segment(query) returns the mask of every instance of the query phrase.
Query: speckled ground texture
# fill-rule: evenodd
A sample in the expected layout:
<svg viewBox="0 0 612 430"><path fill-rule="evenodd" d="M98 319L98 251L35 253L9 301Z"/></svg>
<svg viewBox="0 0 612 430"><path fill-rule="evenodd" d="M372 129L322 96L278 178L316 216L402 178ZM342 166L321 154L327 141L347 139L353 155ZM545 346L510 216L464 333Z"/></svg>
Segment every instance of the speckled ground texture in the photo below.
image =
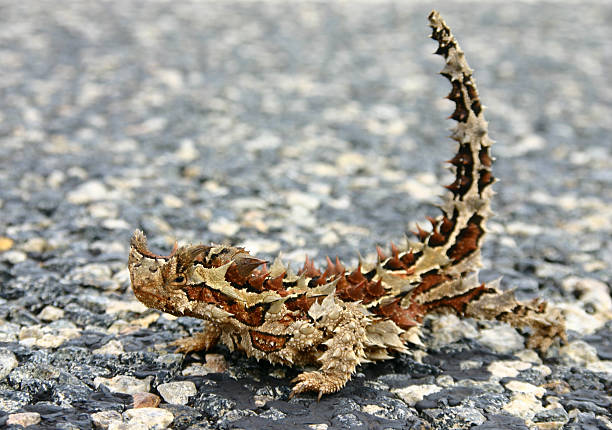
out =
<svg viewBox="0 0 612 430"><path fill-rule="evenodd" d="M570 344L551 349L545 358L524 349L524 337L508 326L444 317L426 320L423 348L389 361L362 366L346 388L317 402L313 394L289 400L290 381L300 370L255 362L221 347L188 357L175 354L166 343L198 330L198 320L170 317L142 307L132 295L126 267L129 238L134 228L144 229L157 252L168 252L174 242L229 241L271 259L280 252L296 268L306 254L322 264L327 254L355 264L358 253L371 256L375 245L399 240L428 214L438 215L432 206L451 176L441 163L452 156L455 144L447 138L451 105L442 98L449 90L425 22L430 3L194 3L165 1L27 2L0 0L0 426L74 429L213 428L408 429L612 429L612 303L610 296L612 262L612 4L604 2L444 2L436 5L461 42L476 76L496 146L494 218L484 248L484 280L503 276L503 288L516 288L520 298L543 297L565 310Z"/></svg>

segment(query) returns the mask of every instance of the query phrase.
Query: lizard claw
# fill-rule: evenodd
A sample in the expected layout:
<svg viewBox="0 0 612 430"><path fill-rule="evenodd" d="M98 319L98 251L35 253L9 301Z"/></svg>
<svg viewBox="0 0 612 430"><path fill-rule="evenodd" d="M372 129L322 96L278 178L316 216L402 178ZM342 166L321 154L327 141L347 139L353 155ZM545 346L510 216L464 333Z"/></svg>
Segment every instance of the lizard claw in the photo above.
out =
<svg viewBox="0 0 612 430"><path fill-rule="evenodd" d="M192 345L191 340L189 337L187 338L178 339L174 341L169 343L168 345L172 347L176 347L174 351L174 353L180 353L186 355L191 352L197 350L193 348L193 343Z"/></svg>

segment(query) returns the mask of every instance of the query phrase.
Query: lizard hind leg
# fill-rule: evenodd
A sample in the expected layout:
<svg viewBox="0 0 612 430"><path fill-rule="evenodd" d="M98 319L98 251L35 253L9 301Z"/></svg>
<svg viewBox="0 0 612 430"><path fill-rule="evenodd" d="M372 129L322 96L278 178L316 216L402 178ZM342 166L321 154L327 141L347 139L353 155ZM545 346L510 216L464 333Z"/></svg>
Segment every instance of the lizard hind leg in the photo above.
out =
<svg viewBox="0 0 612 430"><path fill-rule="evenodd" d="M557 337L563 342L567 341L566 337L564 319L560 311L554 308L548 308L546 303L536 300L529 302L518 301L515 297L513 291L501 291L493 285L487 285L487 292L477 300L469 303L464 311L465 316L482 319L505 321L515 328L523 328L528 327L532 330L527 343L527 347L537 349L544 353L554 342Z"/></svg>

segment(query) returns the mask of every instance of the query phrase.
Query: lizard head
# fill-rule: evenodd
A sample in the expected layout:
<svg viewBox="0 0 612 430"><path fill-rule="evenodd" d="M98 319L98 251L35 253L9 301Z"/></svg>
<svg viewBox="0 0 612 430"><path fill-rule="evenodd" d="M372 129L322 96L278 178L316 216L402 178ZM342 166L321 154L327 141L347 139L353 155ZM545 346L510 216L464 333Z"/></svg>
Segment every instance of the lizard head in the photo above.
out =
<svg viewBox="0 0 612 430"><path fill-rule="evenodd" d="M182 295L178 288L186 283L186 277L180 272L179 249L176 243L170 254L166 256L155 254L148 250L146 237L142 231L136 229L131 238L128 266L132 287L137 298L147 306L172 313L173 304L178 296Z"/></svg>
<svg viewBox="0 0 612 430"><path fill-rule="evenodd" d="M178 247L176 243L171 253L166 256L155 254L148 250L145 234L137 229L132 236L128 264L133 291L138 299L148 307L155 308L176 315L185 315L185 301L196 300L216 304L221 300L213 293L212 297L203 291L217 291L220 284L231 284L239 288L246 284L253 270L266 261L251 257L248 252L241 248L220 245L216 246L193 245ZM220 278L206 275L213 272L218 274Z"/></svg>

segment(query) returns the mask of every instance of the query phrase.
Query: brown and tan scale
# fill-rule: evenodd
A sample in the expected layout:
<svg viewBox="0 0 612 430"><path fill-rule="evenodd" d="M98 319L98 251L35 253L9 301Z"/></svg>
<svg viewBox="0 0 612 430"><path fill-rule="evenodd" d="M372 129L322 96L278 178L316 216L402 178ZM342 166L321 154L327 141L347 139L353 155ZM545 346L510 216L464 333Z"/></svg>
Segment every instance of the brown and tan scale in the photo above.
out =
<svg viewBox="0 0 612 430"><path fill-rule="evenodd" d="M378 247L378 262L361 264L349 271L339 260L329 260L323 272L307 259L302 269L294 274L277 259L270 267L241 248L217 245L176 246L168 257L148 251L145 235L140 230L133 233L129 259L131 281L136 297L146 305L177 316L190 316L203 320L204 332L175 342L179 351L186 353L209 348L219 341L231 349L243 350L248 356L286 365L317 365L319 370L300 373L290 395L314 390L319 396L342 389L360 363L389 358L393 352L408 352L407 343L419 343L419 327L425 315L434 312L453 312L463 316L504 321L514 326L530 328L529 347L546 350L557 337L565 339L564 324L560 313L539 302L523 303L516 300L511 292L501 292L495 283L479 283L477 275L481 262L480 250L486 230L485 224L490 215L491 186L495 181L491 171L490 139L472 72L451 31L435 10L428 16L433 38L438 42L437 52L446 62L441 74L450 81L452 88L448 97L456 105L451 117L456 123L451 136L457 143L457 152L449 162L455 176L440 207L442 213L437 218L427 218L432 225L431 232L417 227L416 240L401 247L391 244L389 254Z"/></svg>

